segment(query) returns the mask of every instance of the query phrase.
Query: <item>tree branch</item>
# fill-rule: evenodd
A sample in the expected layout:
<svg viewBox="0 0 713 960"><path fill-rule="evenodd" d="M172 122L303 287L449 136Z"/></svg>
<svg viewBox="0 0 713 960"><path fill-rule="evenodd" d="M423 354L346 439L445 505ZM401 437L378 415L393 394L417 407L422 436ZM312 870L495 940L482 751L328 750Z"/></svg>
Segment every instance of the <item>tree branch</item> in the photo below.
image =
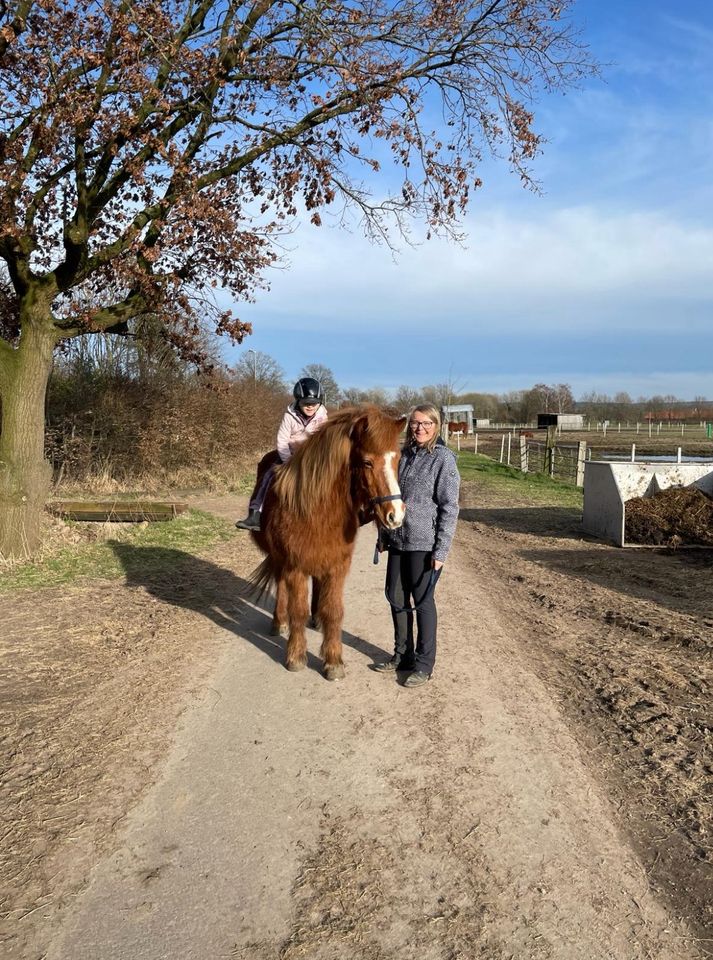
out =
<svg viewBox="0 0 713 960"><path fill-rule="evenodd" d="M28 15L33 5L34 0L20 0L17 6L15 15L10 23L0 31L0 61L2 60L8 48L25 30Z"/></svg>

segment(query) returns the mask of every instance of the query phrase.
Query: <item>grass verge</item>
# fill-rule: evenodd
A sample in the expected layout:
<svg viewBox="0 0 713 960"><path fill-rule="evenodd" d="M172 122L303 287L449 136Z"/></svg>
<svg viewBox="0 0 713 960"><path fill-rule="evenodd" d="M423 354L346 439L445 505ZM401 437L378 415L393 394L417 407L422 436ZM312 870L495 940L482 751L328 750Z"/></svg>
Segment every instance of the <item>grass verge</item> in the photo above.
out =
<svg viewBox="0 0 713 960"><path fill-rule="evenodd" d="M556 506L582 508L582 490L576 487L541 474L525 474L513 467L502 464L486 456L465 451L455 453L461 478L464 482L473 482L480 490L493 495L502 500L509 500L514 507L523 504L540 504L544 506Z"/></svg>
<svg viewBox="0 0 713 960"><path fill-rule="evenodd" d="M195 554L215 543L230 539L235 532L231 524L227 521L202 511L190 510L173 520L142 525L126 524L113 524L110 536L102 542L87 543L86 539L52 550L39 559L12 566L0 573L0 592L63 585L83 578L98 579L111 579L137 572L139 564L142 573L151 575L161 572L185 554ZM88 525L67 523L68 530L86 529Z"/></svg>

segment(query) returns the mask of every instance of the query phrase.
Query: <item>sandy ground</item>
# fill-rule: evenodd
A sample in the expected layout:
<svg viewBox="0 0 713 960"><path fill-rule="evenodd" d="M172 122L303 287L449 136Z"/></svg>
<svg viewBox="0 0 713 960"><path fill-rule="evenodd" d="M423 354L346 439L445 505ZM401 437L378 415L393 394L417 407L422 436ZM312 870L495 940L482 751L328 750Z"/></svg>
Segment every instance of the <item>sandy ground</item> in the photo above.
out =
<svg viewBox="0 0 713 960"><path fill-rule="evenodd" d="M368 668L390 651L390 617L381 591L384 569L372 566L373 530L363 531L347 587L345 629L347 679L330 685L318 672L319 635L310 631L308 669L294 676L283 669L281 640L269 636L269 614L240 593L259 554L241 537L201 558L177 556L174 571L163 580L80 586L68 592L3 599L3 779L0 785L3 944L8 957L26 960L84 958L233 958L237 960L388 960L687 960L711 955L710 735L711 555L626 552L582 540L573 511L479 503L477 487L466 488L456 544L438 588L440 650L433 681L412 691ZM242 503L223 500L201 504L231 518L241 513Z"/></svg>

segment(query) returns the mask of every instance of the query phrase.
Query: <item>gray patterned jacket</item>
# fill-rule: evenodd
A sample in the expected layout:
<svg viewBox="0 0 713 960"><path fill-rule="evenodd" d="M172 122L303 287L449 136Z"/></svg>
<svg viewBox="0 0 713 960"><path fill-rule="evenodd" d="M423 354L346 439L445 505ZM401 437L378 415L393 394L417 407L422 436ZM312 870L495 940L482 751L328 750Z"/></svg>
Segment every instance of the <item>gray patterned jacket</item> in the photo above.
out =
<svg viewBox="0 0 713 960"><path fill-rule="evenodd" d="M399 529L382 533L384 546L404 551L433 551L433 558L443 562L447 557L455 531L458 517L458 500L460 479L454 454L440 438L430 453L425 447L409 446L403 449L399 467L399 484L406 506L404 523Z"/></svg>

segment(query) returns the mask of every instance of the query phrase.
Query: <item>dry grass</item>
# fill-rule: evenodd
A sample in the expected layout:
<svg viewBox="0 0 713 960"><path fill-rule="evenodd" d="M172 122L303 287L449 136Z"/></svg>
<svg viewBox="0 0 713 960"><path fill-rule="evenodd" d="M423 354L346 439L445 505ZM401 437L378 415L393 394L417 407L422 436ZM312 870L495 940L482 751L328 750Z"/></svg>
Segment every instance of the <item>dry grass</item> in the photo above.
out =
<svg viewBox="0 0 713 960"><path fill-rule="evenodd" d="M249 494L254 483L256 464L262 454L258 452L241 457L238 461L226 465L224 471L202 466L186 466L169 470L161 470L128 475L118 474L108 467L83 475L81 480L65 481L55 486L52 497L82 496L91 499L109 495L128 497L148 495L163 496L190 491L200 491L208 493L228 493Z"/></svg>

